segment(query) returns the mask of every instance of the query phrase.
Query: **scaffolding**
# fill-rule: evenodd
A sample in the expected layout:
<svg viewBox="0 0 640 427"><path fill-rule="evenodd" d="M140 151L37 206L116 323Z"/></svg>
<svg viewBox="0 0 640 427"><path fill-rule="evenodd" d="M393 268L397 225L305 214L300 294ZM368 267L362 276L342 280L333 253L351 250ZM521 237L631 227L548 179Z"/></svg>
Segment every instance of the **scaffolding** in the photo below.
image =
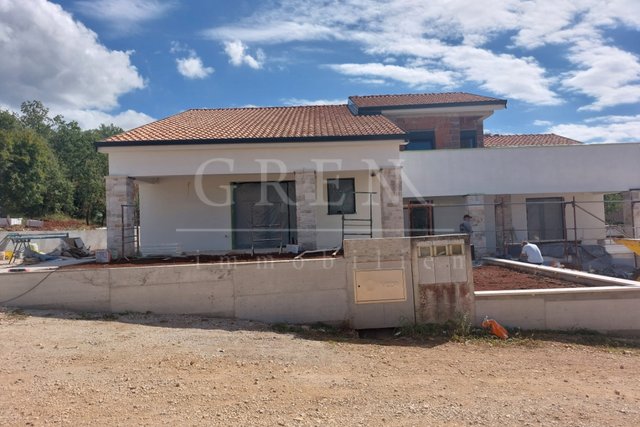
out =
<svg viewBox="0 0 640 427"><path fill-rule="evenodd" d="M344 241L346 236L368 236L369 238L373 238L373 196L376 192L362 192L357 191L348 193L354 195L357 200L358 195L368 195L368 203L369 209L367 218L348 217L344 212L341 216L341 241ZM366 227L364 231L362 227Z"/></svg>
<svg viewBox="0 0 640 427"><path fill-rule="evenodd" d="M608 240L616 237L631 238L637 224L627 224L627 230L622 224L609 222L604 218L593 213L587 207L592 204L618 205L618 207L625 203L639 203L635 201L614 200L594 201L590 200L579 201L573 196L569 201L562 198L558 200L514 202L501 199L497 195L497 201L488 203L440 203L424 199L418 201L412 200L405 204L404 208L407 213L409 220L408 228L406 234L411 236L456 233L460 231L453 227L442 229L434 228L434 218L437 214L438 209L451 208L464 208L481 207L493 209L494 220L494 227L481 230L474 230L473 235L477 237L484 237L484 241L495 241L495 251L497 256L508 256L515 251L519 253L521 241L527 240L540 245L563 244L563 257L571 260L576 267L581 268L583 263L582 257L584 252L581 248L584 240L596 241L603 246ZM535 238L530 228L518 228L513 226L512 221L506 218L512 214L509 210L518 206L546 205L556 204L562 208L561 233L557 238L551 239ZM412 212L425 213L427 225L426 229L414 229ZM579 213L593 218L598 226L580 226L578 218ZM599 238L583 238L589 234L602 236ZM476 244L476 248L487 251L489 247L479 248ZM571 217L571 221L566 220Z"/></svg>

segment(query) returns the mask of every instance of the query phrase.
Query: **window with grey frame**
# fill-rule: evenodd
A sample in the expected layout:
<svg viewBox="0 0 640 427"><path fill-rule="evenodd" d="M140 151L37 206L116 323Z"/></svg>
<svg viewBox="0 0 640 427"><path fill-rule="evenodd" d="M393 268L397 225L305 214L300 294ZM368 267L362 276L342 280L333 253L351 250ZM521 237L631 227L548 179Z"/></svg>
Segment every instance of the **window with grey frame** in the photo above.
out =
<svg viewBox="0 0 640 427"><path fill-rule="evenodd" d="M460 136L460 148L477 148L477 132L474 130L464 130L466 131L461 131Z"/></svg>
<svg viewBox="0 0 640 427"><path fill-rule="evenodd" d="M352 214L356 213L355 192L355 178L336 178L334 179L327 179L327 190L328 212L329 215Z"/></svg>
<svg viewBox="0 0 640 427"><path fill-rule="evenodd" d="M435 135L434 131L421 131L417 132L408 132L408 143L401 147L401 151L412 150L431 150L435 149Z"/></svg>
<svg viewBox="0 0 640 427"><path fill-rule="evenodd" d="M563 240L566 234L565 229L564 200L562 197L551 197L547 198L526 198L527 225L528 239L535 241L542 241Z"/></svg>

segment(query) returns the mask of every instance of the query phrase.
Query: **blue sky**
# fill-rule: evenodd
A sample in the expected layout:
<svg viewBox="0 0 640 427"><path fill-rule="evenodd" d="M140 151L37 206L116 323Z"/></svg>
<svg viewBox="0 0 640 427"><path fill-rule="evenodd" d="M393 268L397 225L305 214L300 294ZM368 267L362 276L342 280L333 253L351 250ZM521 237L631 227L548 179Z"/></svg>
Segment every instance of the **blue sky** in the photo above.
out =
<svg viewBox="0 0 640 427"><path fill-rule="evenodd" d="M23 100L40 99L52 110L87 127L112 122L127 129L189 108L298 105L346 102L348 95L462 91L508 99L508 107L485 121L485 130L495 133L543 133L552 132L587 142L640 142L640 1L490 0L347 0L339 1L261 0L168 0L0 0L0 107L17 110Z"/></svg>

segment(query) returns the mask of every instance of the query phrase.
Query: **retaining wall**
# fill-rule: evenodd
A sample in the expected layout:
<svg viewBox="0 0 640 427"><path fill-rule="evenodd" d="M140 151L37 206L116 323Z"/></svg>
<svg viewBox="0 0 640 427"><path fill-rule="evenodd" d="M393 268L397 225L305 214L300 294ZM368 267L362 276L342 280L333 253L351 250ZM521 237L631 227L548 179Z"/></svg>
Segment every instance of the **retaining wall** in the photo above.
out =
<svg viewBox="0 0 640 427"><path fill-rule="evenodd" d="M482 260L488 264L505 267L518 271L564 280L580 284L586 286L623 286L640 287L640 282L632 280L617 278L568 269L551 267L547 266L530 264L525 262L486 257Z"/></svg>
<svg viewBox="0 0 640 427"><path fill-rule="evenodd" d="M148 311L171 314L197 314L275 322L307 323L314 322L341 323L349 319L346 285L345 259L337 258L293 261L276 261L191 265L59 270L51 272L8 273L3 275L0 290L0 303L22 294L27 293L2 305L34 308L53 308L101 312Z"/></svg>
<svg viewBox="0 0 640 427"><path fill-rule="evenodd" d="M345 257L299 260L272 260L267 257L258 262L235 262L231 256L228 263L192 265L164 265L129 267L82 268L49 272L4 273L0 278L0 305L36 308L53 308L100 312L149 311L158 313L195 314L273 322L306 323L347 323L358 329L394 327L421 322L443 322L454 318L462 311L473 317L473 286L468 249L464 250L465 236L436 236L438 237L364 239L345 241ZM456 255L448 253L455 245ZM414 301L416 292L420 294L420 300Z"/></svg>
<svg viewBox="0 0 640 427"><path fill-rule="evenodd" d="M485 316L495 319L503 325L525 329L556 330L589 329L607 333L640 335L640 287L607 286L603 287L534 290L494 291L475 291L476 324L480 324Z"/></svg>

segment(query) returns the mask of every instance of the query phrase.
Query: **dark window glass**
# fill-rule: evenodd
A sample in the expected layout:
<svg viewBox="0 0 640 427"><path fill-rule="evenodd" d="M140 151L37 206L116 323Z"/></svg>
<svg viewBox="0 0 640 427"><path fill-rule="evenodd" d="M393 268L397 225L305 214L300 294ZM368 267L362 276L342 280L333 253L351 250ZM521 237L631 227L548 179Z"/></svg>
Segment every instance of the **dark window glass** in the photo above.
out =
<svg viewBox="0 0 640 427"><path fill-rule="evenodd" d="M533 241L556 240L561 240L565 237L564 214L564 209L563 198L526 198L528 239Z"/></svg>
<svg viewBox="0 0 640 427"><path fill-rule="evenodd" d="M353 178L342 178L340 179L327 179L327 186L328 210L328 215L345 214L352 214L356 213L355 200L355 182Z"/></svg>
<svg viewBox="0 0 640 427"><path fill-rule="evenodd" d="M461 148L476 148L477 146L477 141L476 132L477 131L474 130L470 131L462 131L460 136L460 140Z"/></svg>
<svg viewBox="0 0 640 427"><path fill-rule="evenodd" d="M410 132L408 137L409 141L404 147L404 150L430 150L435 149L435 137L433 131L427 131L423 132Z"/></svg>

